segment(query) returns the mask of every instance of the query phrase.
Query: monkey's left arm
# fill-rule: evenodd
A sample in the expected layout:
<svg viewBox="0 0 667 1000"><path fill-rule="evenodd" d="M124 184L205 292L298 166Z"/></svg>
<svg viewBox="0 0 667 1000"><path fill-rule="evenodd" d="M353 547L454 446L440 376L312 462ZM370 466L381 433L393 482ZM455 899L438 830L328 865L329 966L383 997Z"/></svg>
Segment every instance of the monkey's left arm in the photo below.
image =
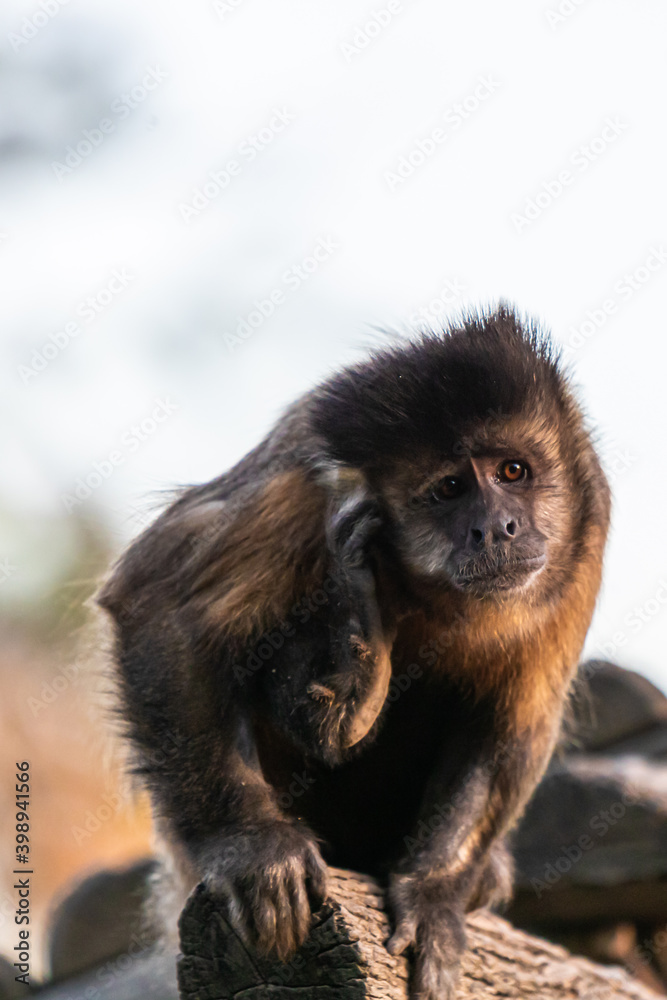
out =
<svg viewBox="0 0 667 1000"><path fill-rule="evenodd" d="M327 602L295 627L292 634L271 658L271 669L258 672L254 693L265 717L284 735L306 752L333 765L339 763L345 751L365 737L373 727L385 703L391 676L391 648L394 630L382 617L377 599L375 578L368 553L381 522L376 503L367 489L357 488L343 499L329 504L326 517L326 580Z"/></svg>
<svg viewBox="0 0 667 1000"><path fill-rule="evenodd" d="M407 853L392 874L389 892L396 928L387 948L396 955L410 946L415 947L416 994L428 1000L453 997L460 958L465 946L465 912L509 897L511 891L512 861L502 839L519 816L551 757L559 729L560 707L557 703L552 712L522 731L514 720L497 719L484 738L479 738L463 770L453 782L447 776L447 761L442 761L442 771L432 774L413 838L406 838Z"/></svg>

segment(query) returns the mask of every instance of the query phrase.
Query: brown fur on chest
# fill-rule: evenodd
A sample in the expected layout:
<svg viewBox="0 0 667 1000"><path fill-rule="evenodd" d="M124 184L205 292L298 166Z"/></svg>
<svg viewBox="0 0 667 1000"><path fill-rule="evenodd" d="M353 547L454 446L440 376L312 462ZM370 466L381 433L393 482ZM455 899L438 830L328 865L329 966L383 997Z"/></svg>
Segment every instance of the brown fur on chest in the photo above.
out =
<svg viewBox="0 0 667 1000"><path fill-rule="evenodd" d="M498 706L498 715L506 719L510 728L516 732L536 731L547 724L550 728L559 722L590 622L599 584L600 560L593 551L589 558L575 568L570 582L558 603L536 604L506 601L445 599L427 609L415 611L400 622L392 657L394 673L399 675L410 667L435 676L446 676L478 699L489 698Z"/></svg>

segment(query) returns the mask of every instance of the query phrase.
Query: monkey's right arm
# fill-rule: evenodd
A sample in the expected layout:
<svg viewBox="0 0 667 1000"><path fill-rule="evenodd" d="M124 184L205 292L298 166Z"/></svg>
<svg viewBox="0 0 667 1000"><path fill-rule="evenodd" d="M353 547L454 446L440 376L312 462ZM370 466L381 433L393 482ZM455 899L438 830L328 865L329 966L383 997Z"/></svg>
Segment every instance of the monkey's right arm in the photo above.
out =
<svg viewBox="0 0 667 1000"><path fill-rule="evenodd" d="M226 900L230 919L249 940L285 959L307 935L311 902L322 899L325 869L311 832L281 812L259 765L253 729L255 690L237 682L233 669L260 635L283 620L295 601L329 576L336 584L331 606L295 635L292 657L301 657L300 669L283 685L287 702L307 704L307 711L278 712L274 719L288 736L306 742L315 754L324 725L333 747L362 738L380 710L389 680L389 654L382 635L371 573L363 559L367 538L374 528L370 511L363 518L356 503L349 517L297 470L276 477L229 516L228 505L212 502L173 507L130 548L99 595L99 603L114 617L117 659L125 717L161 828L185 857L194 881L205 879ZM289 671L291 661L287 646L281 664Z"/></svg>

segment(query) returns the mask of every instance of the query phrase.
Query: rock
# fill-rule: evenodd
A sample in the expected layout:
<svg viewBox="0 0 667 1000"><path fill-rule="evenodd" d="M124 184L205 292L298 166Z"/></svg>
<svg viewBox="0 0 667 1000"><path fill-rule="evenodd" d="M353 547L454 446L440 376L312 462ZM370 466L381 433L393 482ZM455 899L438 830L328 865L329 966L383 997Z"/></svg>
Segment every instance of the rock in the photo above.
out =
<svg viewBox="0 0 667 1000"><path fill-rule="evenodd" d="M129 963L117 968L114 973L96 971L86 973L65 982L45 985L39 993L39 1000L139 1000L179 1000L174 956L148 952L132 956Z"/></svg>
<svg viewBox="0 0 667 1000"><path fill-rule="evenodd" d="M143 909L148 893L149 878L155 868L155 861L147 859L125 869L101 871L85 879L62 901L52 915L48 933L48 954L52 981L62 980L99 966L122 955L135 954L152 944L154 937L143 917Z"/></svg>
<svg viewBox="0 0 667 1000"><path fill-rule="evenodd" d="M32 982L27 986L22 983L17 983L15 977L18 971L14 968L13 961L0 955L0 1000L16 1000L29 994L32 994L36 987Z"/></svg>
<svg viewBox="0 0 667 1000"><path fill-rule="evenodd" d="M667 756L667 697L651 682L639 674L606 661L591 660L581 665L579 674L582 681L582 688L574 708L574 723L575 745L584 751L619 754L638 753L653 757Z"/></svg>
<svg viewBox="0 0 667 1000"><path fill-rule="evenodd" d="M534 795L512 844L517 865L517 892L509 914L521 926L542 926L555 922L579 923L592 921L639 920L655 924L667 922L667 764L631 756L575 755L552 767Z"/></svg>

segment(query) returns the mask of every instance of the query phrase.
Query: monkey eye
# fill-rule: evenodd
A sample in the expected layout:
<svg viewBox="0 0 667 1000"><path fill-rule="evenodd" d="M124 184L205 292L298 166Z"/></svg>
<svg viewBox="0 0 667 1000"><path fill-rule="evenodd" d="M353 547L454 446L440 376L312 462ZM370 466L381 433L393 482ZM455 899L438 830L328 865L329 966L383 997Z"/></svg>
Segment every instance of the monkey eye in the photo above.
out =
<svg viewBox="0 0 667 1000"><path fill-rule="evenodd" d="M516 483L528 477L528 469L527 464L519 460L509 460L502 463L497 472L498 479L503 482Z"/></svg>
<svg viewBox="0 0 667 1000"><path fill-rule="evenodd" d="M433 495L437 500L448 499L453 499L461 495L465 489L465 484L463 478L454 476L446 476L433 490Z"/></svg>

